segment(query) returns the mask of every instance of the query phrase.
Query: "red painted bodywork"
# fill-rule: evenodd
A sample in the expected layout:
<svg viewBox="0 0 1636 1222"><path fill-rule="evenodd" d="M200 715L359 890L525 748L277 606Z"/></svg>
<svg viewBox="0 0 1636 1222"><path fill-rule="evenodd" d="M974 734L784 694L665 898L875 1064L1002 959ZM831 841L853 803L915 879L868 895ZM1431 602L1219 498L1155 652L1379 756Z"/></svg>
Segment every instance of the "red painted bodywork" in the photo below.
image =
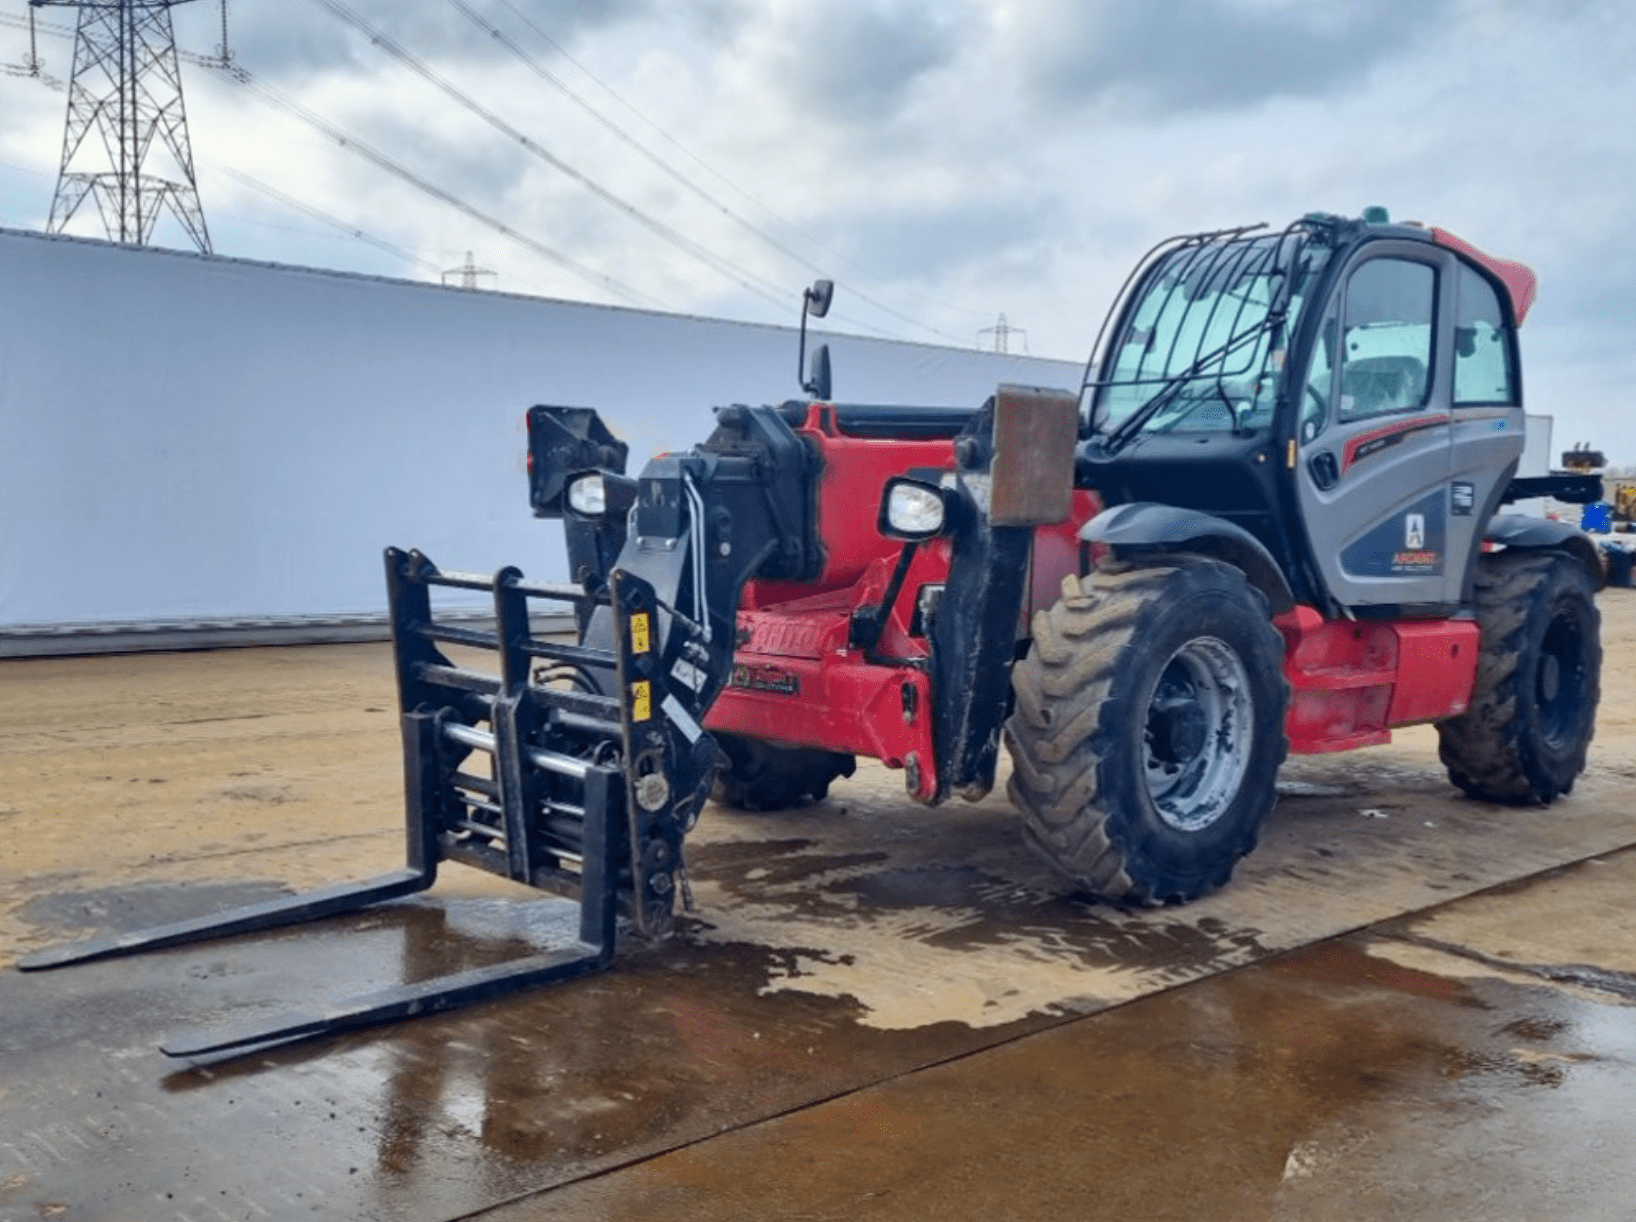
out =
<svg viewBox="0 0 1636 1222"><path fill-rule="evenodd" d="M708 728L789 744L852 753L909 770L910 793L925 801L934 796L936 768L928 642L910 630L921 587L947 580L950 545L941 538L919 548L876 647L876 662L848 643L853 610L880 604L903 545L878 531L879 496L888 477L913 470L946 471L954 468L952 441L858 438L839 431L831 407L815 403L798 431L820 455L819 526L826 554L822 572L811 582L750 581L741 599L733 676L708 715ZM1333 752L1390 741L1390 728L1440 719L1466 710L1478 659L1479 629L1469 620L1381 622L1327 621L1312 607L1299 606L1273 620L1286 642L1285 672L1292 689L1287 725L1292 753ZM1079 570L1078 528L1100 507L1095 495L1077 491L1070 521L1038 529L1024 615L1055 602L1062 578Z"/></svg>
<svg viewBox="0 0 1636 1222"><path fill-rule="evenodd" d="M1536 273L1524 264L1491 256L1458 236L1434 226L1431 231L1434 242L1468 256L1494 274L1505 286L1511 299L1516 325L1521 326L1536 297L1538 281Z"/></svg>
<svg viewBox="0 0 1636 1222"><path fill-rule="evenodd" d="M1273 619L1286 641L1285 673L1292 690L1286 725L1292 753L1332 752L1388 742L1392 727L1428 722L1464 712L1470 702L1479 651L1479 632L1474 620L1445 620L1382 622L1327 621L1312 607L1299 606Z"/></svg>
<svg viewBox="0 0 1636 1222"><path fill-rule="evenodd" d="M872 662L848 644L852 610L880 604L903 545L878 531L880 497L888 477L917 470L953 471L952 439L915 440L854 437L841 432L829 404L814 404L798 432L816 448L822 463L819 485L819 530L826 554L823 569L814 580L796 583L756 580L747 583L741 600L733 676L706 718L709 728L795 745L817 747L880 759L889 766L910 768L911 793L929 801L935 788L932 693L926 666L930 656L926 638L910 633L921 586L944 583L950 566L949 543L941 538L919 548L874 652L886 663ZM1078 528L1100 508L1092 494L1079 492L1070 521L1037 530L1034 566L1023 614L1056 601L1062 578L1078 570Z"/></svg>
<svg viewBox="0 0 1636 1222"><path fill-rule="evenodd" d="M1448 425L1453 419L1448 413L1412 417L1412 419L1398 421L1353 436L1346 441L1343 453L1342 466L1343 473L1351 468L1358 459L1359 452L1372 443L1395 437L1404 437L1424 430Z"/></svg>

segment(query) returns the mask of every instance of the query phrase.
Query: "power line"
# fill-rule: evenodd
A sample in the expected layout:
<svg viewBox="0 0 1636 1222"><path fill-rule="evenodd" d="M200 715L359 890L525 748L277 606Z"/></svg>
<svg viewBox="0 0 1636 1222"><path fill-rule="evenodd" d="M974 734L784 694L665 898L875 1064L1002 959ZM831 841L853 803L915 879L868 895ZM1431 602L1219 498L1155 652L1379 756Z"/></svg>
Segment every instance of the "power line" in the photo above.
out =
<svg viewBox="0 0 1636 1222"><path fill-rule="evenodd" d="M1023 337L1023 351L1027 352L1026 329L1016 327L1009 324L1005 314L1000 312L996 326L981 329L978 333L980 345L983 336L993 336L993 352L1004 354L1010 352L1010 337L1015 335Z"/></svg>
<svg viewBox="0 0 1636 1222"><path fill-rule="evenodd" d="M881 284L889 283L888 278L837 252L721 173L656 123L578 60L511 0L500 0L501 4L560 56L601 89L615 102L635 117L663 140L735 194L753 205L789 231L833 259L848 266L866 278ZM986 315L987 311L972 309L929 297L902 286L897 286L898 290L937 306L975 315ZM844 285L850 293L891 313L897 313L860 293L853 284ZM963 342L934 327L907 319L915 325L958 343ZM590 111L589 105L562 86L577 103Z"/></svg>
<svg viewBox="0 0 1636 1222"><path fill-rule="evenodd" d="M811 261L752 221L736 212L644 145L622 127L582 98L512 38L475 10L467 0L448 1L471 22L548 84L557 90L628 147L694 196L786 257L815 274L824 275L826 269ZM863 293L854 286L846 286L850 295L905 323L951 340L955 338ZM518 13L522 20L560 51L560 47L529 19Z"/></svg>
<svg viewBox="0 0 1636 1222"><path fill-rule="evenodd" d="M787 306L784 293L778 285L753 277L598 183L470 97L339 0L311 0L316 5L369 38L374 45L431 84L455 102L537 157L672 245L781 309Z"/></svg>
<svg viewBox="0 0 1636 1222"><path fill-rule="evenodd" d="M266 103L303 122L325 136L422 192L448 205L582 279L606 289L629 301L662 310L668 308L649 295L604 273L598 272L476 207L460 197L417 174L368 144L311 111L275 87L261 80L238 64L225 69L230 77L250 90ZM209 66L221 67L218 61L190 55Z"/></svg>
<svg viewBox="0 0 1636 1222"><path fill-rule="evenodd" d="M488 269L479 268L475 263L473 253L467 250L464 264L458 268L444 269L441 273L442 283L445 287L449 286L451 276L458 279L458 287L468 290L477 290L480 286L480 277L489 277L498 278L498 273Z"/></svg>
<svg viewBox="0 0 1636 1222"><path fill-rule="evenodd" d="M214 170L225 174L242 184L290 208L337 229L356 240L364 242L419 267L432 274L441 274L442 269L439 265L308 204L302 202L244 172L211 159L201 158Z"/></svg>
<svg viewBox="0 0 1636 1222"><path fill-rule="evenodd" d="M223 58L178 50L179 59L224 73L266 104L308 125L319 133L418 190L459 211L563 269L634 304L662 310L670 308L657 299L606 274L594 270L479 209L458 196L420 176L373 147L320 116L239 65ZM351 228L285 196L282 201L345 229ZM74 31L42 21L38 28L54 36L73 37ZM28 21L0 14L0 23L28 28ZM366 237L360 229L354 235L379 246L379 240ZM262 184L258 189L273 190Z"/></svg>
<svg viewBox="0 0 1636 1222"><path fill-rule="evenodd" d="M199 161L289 208L337 229L355 240L362 241L432 274L441 275L443 270L440 265L295 198L245 172L208 157L200 156ZM65 87L62 81L43 72L30 72L27 66L0 65L14 75L31 76L55 91L61 92ZM233 58L231 52L224 54L219 47L217 57L206 57L178 49L179 57L197 65L220 68ZM0 161L0 167L41 177L51 177L47 171ZM39 27L53 35L68 38L74 36L74 31L42 22ZM0 23L26 27L27 22L0 13Z"/></svg>
<svg viewBox="0 0 1636 1222"><path fill-rule="evenodd" d="M576 275L627 299L659 309L668 308L651 296L585 266L436 185L225 58L220 47L214 57L179 51L188 62L226 72L262 101L309 125L327 138L416 188ZM783 287L744 271L605 188L481 105L337 0L313 1L492 126L663 238L776 307L785 306ZM675 181L791 259L812 270L821 269L710 195L577 95L516 42L460 0L451 0L454 6L544 80L565 95ZM417 256L236 171L211 162L258 191L366 243L432 270L432 266ZM598 80L611 96L711 174L788 226L783 220L703 163ZM851 294L908 324L954 341L946 332L901 313L853 288ZM505 6L585 74L597 80L513 4ZM848 318L854 325L886 336L891 332L860 319ZM66 37L73 31L41 22L43 32ZM0 23L27 28L28 22L0 13Z"/></svg>

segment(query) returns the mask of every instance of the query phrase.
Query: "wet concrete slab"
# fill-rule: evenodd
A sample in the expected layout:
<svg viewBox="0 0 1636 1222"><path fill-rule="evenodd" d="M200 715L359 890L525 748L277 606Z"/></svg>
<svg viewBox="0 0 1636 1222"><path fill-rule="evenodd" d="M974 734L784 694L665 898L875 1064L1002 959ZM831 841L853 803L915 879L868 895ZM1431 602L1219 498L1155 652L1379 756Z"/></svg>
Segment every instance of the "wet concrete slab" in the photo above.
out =
<svg viewBox="0 0 1636 1222"><path fill-rule="evenodd" d="M1580 865L1593 886L1552 875L1517 890L1475 897L1379 933L1281 957L1231 929L1167 914L1119 914L1061 897L1020 908L982 870L892 868L862 876L857 858L835 854L807 864L831 884L851 878L877 945L902 940L897 959L869 966L867 979L904 972L898 996L873 988L873 1007L827 983L805 990L806 971L852 969L845 952L719 939L706 911L673 943L624 955L608 975L447 1015L210 1064L176 1065L153 1050L164 1034L521 955L561 935L562 907L504 896L416 900L315 927L0 981L0 1218L31 1217L60 1204L75 1218L345 1217L443 1219L507 1201L544 1202L540 1216L639 1217L648 1198L724 1216L838 1216L868 1211L826 1193L881 1173L879 1216L976 1215L909 1187L962 1179L918 1164L941 1149L979 1183L1055 1142L1058 1178L1094 1147L1096 1164L1142 1168L1131 1202L1190 1167L1294 1157L1299 1168L1320 1149L1364 1150L1346 1107L1398 1105L1368 1084L1391 1083L1402 1060L1436 1073L1523 1086L1584 1064L1623 1064L1617 1048L1560 1042L1555 1034L1588 1027L1616 1043L1627 1027L1585 1017L1616 1000L1636 939L1604 912L1636 883L1636 855ZM61 927L163 920L265 896L266 884L54 892L23 906L23 919ZM981 970L941 979L931 974L946 955L1018 955L1024 967L991 966L996 1005L1016 1007L1044 943L1056 948L1054 1000L1005 1023L931 1017L943 1011L968 1015ZM1078 992L1072 962L1088 977L1147 982L1132 1005ZM743 867L796 881L803 848L781 841ZM730 1166L675 1197L667 1168L720 1157ZM1549 928L1581 929L1582 900L1609 933L1562 945L1539 942ZM1247 1151L1233 1144L1279 1106L1296 1112ZM806 1174L777 1162L777 1149L809 1166L814 1199L779 1213ZM1547 1038L1513 1056L1494 1033L1514 1023ZM925 1079L932 1083L877 1116L850 1110ZM1202 1096L1195 1082L1220 1061L1231 1073ZM1604 1089L1628 1111L1636 1101L1617 1074ZM1060 1134L1038 1126L1057 1105L1071 1114ZM1424 1125L1447 1111L1436 1101L1413 1104ZM1466 1008L1519 1013L1470 1024ZM941 1074L970 1075L971 1084L935 1088ZM1039 1198L1038 1209L1066 1207L1073 1194ZM919 940L931 943L931 959L915 968ZM866 1167L833 1166L851 1150ZM1340 1137L1311 1137L1334 1120ZM1273 964L1232 971L1240 958ZM924 1134L911 1148L891 1135Z"/></svg>
<svg viewBox="0 0 1636 1222"><path fill-rule="evenodd" d="M63 1205L74 1218L271 1217L443 1218L716 1133L982 1046L992 1037L954 1023L912 1033L860 1030L854 1005L792 993L757 995L773 966L769 953L745 947L693 948L682 942L625 956L608 976L384 1029L190 1067L168 1062L153 1048L158 1036L203 1022L325 1000L340 982L357 991L522 954L561 933L549 916L531 921L507 899L400 903L313 929L0 981L6 1023L0 1031L0 1218Z"/></svg>
<svg viewBox="0 0 1636 1222"><path fill-rule="evenodd" d="M697 909L667 945L624 950L608 974L443 1016L212 1063L176 1064L155 1051L163 1036L529 953L561 936L563 907L489 877L453 868L431 896L313 927L25 977L8 969L18 955L58 940L202 913L302 886L378 873L400 860L399 771L388 656L378 646L0 664L0 720L19 729L0 748L0 1222L16 1218L453 1218L516 1201L544 1216L642 1216L632 1199L596 1196L647 1174L717 1149L725 1160L769 1126L829 1123L830 1110L970 1065L994 1100L959 1136L968 1181L1012 1179L1029 1092L1052 1089L1087 1113L1054 1157L1095 1166L1120 1117L1164 1132L1166 1104L1140 1095L1143 1066L1196 1045L1213 1053L1156 1078L1178 1096L1214 1062L1277 1064L1276 1041L1300 1030L1251 1020L1290 1007L1323 1028L1322 989L1379 988L1378 981L1292 975L1286 965L1315 945L1430 909L1426 929L1392 926L1347 961L1467 993L1539 990L1606 1011L1592 974L1554 981L1529 967L1564 963L1619 973L1621 848L1636 841L1624 790L1636 770L1636 734L1610 681L1614 715L1574 799L1545 811L1494 808L1454 796L1425 731L1355 756L1292 761L1262 845L1226 891L1180 910L1125 912L1069 894L1024 847L1003 796L928 812L903 798L900 775L868 766L821 805L771 816L711 810L689 846ZM853 1136L784 1142L818 1173L862 1142L883 1174L916 1183L924 1152L897 1151L866 1118ZM1044 1063L1014 1091L1008 1056L1060 1037L1072 1062L1107 1044L1098 1076L1125 1084L1111 1097L1084 1075ZM1199 1125L1228 1126L1232 1097L1272 1110L1283 1099L1230 1076L1175 1139L1186 1145ZM1557 876L1447 904L1594 855L1610 883L1558 890ZM841 1216L851 1204L762 1195L759 1216ZM1435 1017L1419 994L1388 991L1405 1033ZM1152 1136L1111 1158L1173 1174ZM1597 930L1582 947L1539 942L1550 926ZM897 1188L904 1218L945 1208ZM942 1142L956 1136L934 1115L913 1121ZM1211 1014L1243 1045L1204 1039ZM724 1209L757 1212L713 1179ZM1128 1036L1075 1035L1106 1022ZM1506 924L1537 893L1544 909ZM1236 1001L1241 977L1267 981ZM1232 1123L1261 1124L1253 1107Z"/></svg>
<svg viewBox="0 0 1636 1222"><path fill-rule="evenodd" d="M1636 854L1627 853L1417 918L1302 949L1046 1030L638 1164L480 1214L488 1222L528 1222L548 1218L647 1220L1100 1218L1387 1222L1491 1222L1495 1219L1626 1220L1636 1216L1636 978L1625 969L1636 949L1629 926L1600 934L1576 922L1587 886L1610 896L1636 888ZM1458 929L1481 934L1472 943L1445 940Z"/></svg>

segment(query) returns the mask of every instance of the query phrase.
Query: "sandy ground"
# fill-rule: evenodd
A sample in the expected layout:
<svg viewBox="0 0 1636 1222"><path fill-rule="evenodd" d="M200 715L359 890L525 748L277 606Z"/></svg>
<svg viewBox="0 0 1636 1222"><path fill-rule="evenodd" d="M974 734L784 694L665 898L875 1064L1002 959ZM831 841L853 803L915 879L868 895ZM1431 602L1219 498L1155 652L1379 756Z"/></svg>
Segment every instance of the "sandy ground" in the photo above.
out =
<svg viewBox="0 0 1636 1222"><path fill-rule="evenodd" d="M1607 662L1593 765L1569 799L1549 809L1510 810L1458 798L1443 776L1430 729L1403 731L1390 747L1290 761L1260 847L1224 891L1181 909L1128 913L1073 897L1021 844L1002 786L983 803L926 810L903 797L901 775L868 765L820 805L772 816L710 810L689 844L697 908L670 944L626 955L594 981L220 1067L175 1067L152 1049L161 1034L296 1002L314 1004L537 941L531 891L452 866L431 896L326 929L239 940L40 976L0 971L0 1217L77 1217L449 1217L556 1189L826 1100L844 1100L938 1064L1124 1012L1125 1006L1412 914L1427 914L1413 935L1370 941L1360 955L1427 978L1488 980L1617 998L1597 985L1636 971L1636 939L1617 884L1578 888L1572 918L1505 901L1505 886L1575 863L1588 872L1636 842L1628 794L1636 774L1636 591L1602 594ZM0 662L0 969L50 943L392 869L402 860L401 769L388 647L342 646ZM244 1170L275 1150L278 1174ZM1543 969L1588 964L1607 978ZM309 1124L318 1101L330 1122Z"/></svg>

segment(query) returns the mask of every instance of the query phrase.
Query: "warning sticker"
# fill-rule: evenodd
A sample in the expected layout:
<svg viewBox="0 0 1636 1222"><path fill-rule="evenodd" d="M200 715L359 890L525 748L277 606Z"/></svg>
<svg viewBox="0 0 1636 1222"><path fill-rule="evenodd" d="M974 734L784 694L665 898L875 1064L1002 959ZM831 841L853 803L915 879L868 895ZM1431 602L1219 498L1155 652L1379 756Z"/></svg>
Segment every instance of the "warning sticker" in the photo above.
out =
<svg viewBox="0 0 1636 1222"><path fill-rule="evenodd" d="M651 649L650 634L650 618L647 612L638 612L630 618L630 628L633 653L646 653Z"/></svg>
<svg viewBox="0 0 1636 1222"><path fill-rule="evenodd" d="M631 686L631 697L632 719L636 721L644 721L650 719L652 715L651 684L648 680L634 682Z"/></svg>
<svg viewBox="0 0 1636 1222"><path fill-rule="evenodd" d="M661 705L661 709L671 721L690 741L696 743L703 733L702 728L674 695L667 695Z"/></svg>
<svg viewBox="0 0 1636 1222"><path fill-rule="evenodd" d="M703 670L682 658L677 658L671 672L672 676L696 692L701 692L708 678Z"/></svg>
<svg viewBox="0 0 1636 1222"><path fill-rule="evenodd" d="M749 665L740 663L734 665L729 681L729 686L759 691L793 695L800 695L800 681L797 675L771 665Z"/></svg>

